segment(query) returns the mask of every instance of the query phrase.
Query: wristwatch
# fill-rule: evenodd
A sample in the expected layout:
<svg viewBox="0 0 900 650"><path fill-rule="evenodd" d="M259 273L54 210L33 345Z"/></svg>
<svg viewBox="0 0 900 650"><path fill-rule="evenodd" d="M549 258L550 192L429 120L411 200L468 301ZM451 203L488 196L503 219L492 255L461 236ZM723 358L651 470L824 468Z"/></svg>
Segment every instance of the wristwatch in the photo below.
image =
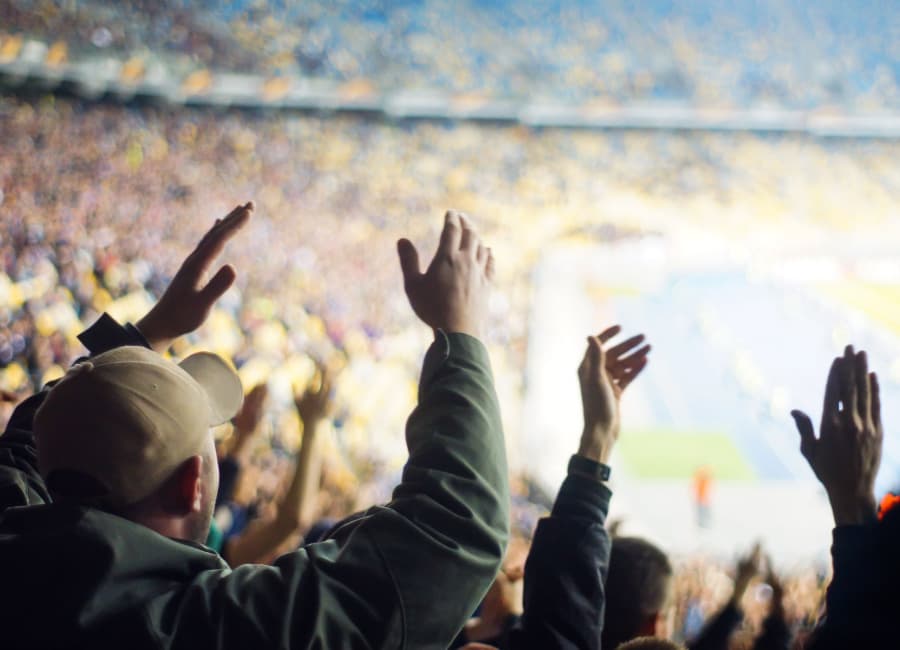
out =
<svg viewBox="0 0 900 650"><path fill-rule="evenodd" d="M606 464L594 461L579 455L575 454L570 459L568 466L568 473L575 473L585 475L601 482L608 481L611 473L611 468Z"/></svg>

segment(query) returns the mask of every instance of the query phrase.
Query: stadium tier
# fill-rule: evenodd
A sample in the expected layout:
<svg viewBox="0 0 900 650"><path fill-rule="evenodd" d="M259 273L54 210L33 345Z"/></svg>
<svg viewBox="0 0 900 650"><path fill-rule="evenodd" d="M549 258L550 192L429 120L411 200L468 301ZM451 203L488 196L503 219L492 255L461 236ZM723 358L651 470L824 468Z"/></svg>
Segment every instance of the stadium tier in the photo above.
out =
<svg viewBox="0 0 900 650"><path fill-rule="evenodd" d="M798 639L807 637L822 605L829 569L830 496L803 456L790 410L799 407L818 421L828 367L847 342L864 349L879 378L885 435L876 495L900 488L900 368L900 22L892 2L823 0L573 1L199 0L0 0L0 424L9 421L15 403L61 376L86 351L76 336L105 312L122 322L136 322L153 306L198 238L234 206L253 200L252 219L222 254L238 275L199 329L179 339L165 354L180 358L204 349L232 362L245 388L245 410L213 431L223 484L207 543L233 565L267 561L316 539L351 512L391 500L409 458L406 421L419 400L422 355L436 335L410 311L398 260L398 238L410 238L426 260L449 207L468 214L495 257L496 278L483 337L500 403L511 476L511 541L497 585L519 581L539 521L590 494L591 507L576 516L578 532L646 535L674 554L670 594L674 639L690 643L724 602L739 613L730 647L748 649L775 612ZM568 460L589 433L576 369L585 355L585 336L616 322L653 345L646 369L595 389L615 404L611 481ZM777 559L739 594L732 556L760 538ZM271 523L289 531L247 560L240 545ZM461 498L439 506L470 525L481 517ZM303 396L317 392L322 400L315 418L301 415ZM609 566L598 551L585 575L608 577ZM458 458L432 475L449 477Z"/></svg>
<svg viewBox="0 0 900 650"><path fill-rule="evenodd" d="M827 136L900 137L900 90L895 19L888 4L866 3L866 11L837 2L564 3L464 2L387 3L329 2L290 3L76 2L5 0L0 3L0 84L63 88L88 97L147 98L177 103L371 112L389 118L473 119L539 126L737 130L804 132Z"/></svg>

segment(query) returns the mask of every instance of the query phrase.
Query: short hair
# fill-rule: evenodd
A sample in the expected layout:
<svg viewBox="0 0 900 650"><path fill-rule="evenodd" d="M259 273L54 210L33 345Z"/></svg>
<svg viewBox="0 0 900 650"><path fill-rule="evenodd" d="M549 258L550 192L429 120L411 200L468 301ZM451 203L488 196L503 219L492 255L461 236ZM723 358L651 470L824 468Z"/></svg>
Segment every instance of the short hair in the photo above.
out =
<svg viewBox="0 0 900 650"><path fill-rule="evenodd" d="M658 637L649 637L645 636L636 638L621 645L615 650L684 650L684 647L671 641Z"/></svg>
<svg viewBox="0 0 900 650"><path fill-rule="evenodd" d="M612 649L640 635L642 631L641 627L648 617L662 611L667 602L673 569L669 559L663 551L645 539L634 537L618 537L612 541L606 589L606 608L601 647Z"/></svg>

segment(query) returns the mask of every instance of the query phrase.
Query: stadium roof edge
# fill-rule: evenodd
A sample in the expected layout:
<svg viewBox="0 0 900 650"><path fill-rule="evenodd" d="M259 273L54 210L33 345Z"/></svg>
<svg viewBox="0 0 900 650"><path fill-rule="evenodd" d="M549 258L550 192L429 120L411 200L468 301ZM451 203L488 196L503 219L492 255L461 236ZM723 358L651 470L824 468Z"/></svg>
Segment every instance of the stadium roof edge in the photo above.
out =
<svg viewBox="0 0 900 650"><path fill-rule="evenodd" d="M196 70L177 75L172 68L148 58L123 62L109 57L48 65L41 55L49 48L42 42L30 40L21 49L22 55L0 63L0 91L28 87L50 92L64 90L92 100L104 97L114 101L129 101L137 97L196 107L236 108L369 113L389 119L466 120L519 124L535 128L550 127L589 129L640 129L803 134L819 138L867 138L900 139L900 113L869 114L794 110L766 107L743 109L705 109L679 104L639 104L603 107L453 94L437 91L409 90L381 92L369 83L347 84L300 78L268 78L255 75ZM134 74L136 60L139 74Z"/></svg>

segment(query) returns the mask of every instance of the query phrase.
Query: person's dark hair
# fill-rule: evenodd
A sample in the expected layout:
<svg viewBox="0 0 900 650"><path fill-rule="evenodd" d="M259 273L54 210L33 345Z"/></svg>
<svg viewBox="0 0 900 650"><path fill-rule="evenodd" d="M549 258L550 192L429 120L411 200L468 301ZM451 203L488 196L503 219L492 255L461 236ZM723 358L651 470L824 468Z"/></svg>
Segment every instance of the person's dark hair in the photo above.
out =
<svg viewBox="0 0 900 650"><path fill-rule="evenodd" d="M664 552L646 540L634 537L617 537L612 542L606 590L606 606L602 642L603 648L616 648L621 644L637 637L642 633L641 627L648 617L662 610L666 604L670 580L673 574L672 565Z"/></svg>
<svg viewBox="0 0 900 650"><path fill-rule="evenodd" d="M638 637L619 646L616 650L684 650L683 646L677 644L671 641L657 637Z"/></svg>

